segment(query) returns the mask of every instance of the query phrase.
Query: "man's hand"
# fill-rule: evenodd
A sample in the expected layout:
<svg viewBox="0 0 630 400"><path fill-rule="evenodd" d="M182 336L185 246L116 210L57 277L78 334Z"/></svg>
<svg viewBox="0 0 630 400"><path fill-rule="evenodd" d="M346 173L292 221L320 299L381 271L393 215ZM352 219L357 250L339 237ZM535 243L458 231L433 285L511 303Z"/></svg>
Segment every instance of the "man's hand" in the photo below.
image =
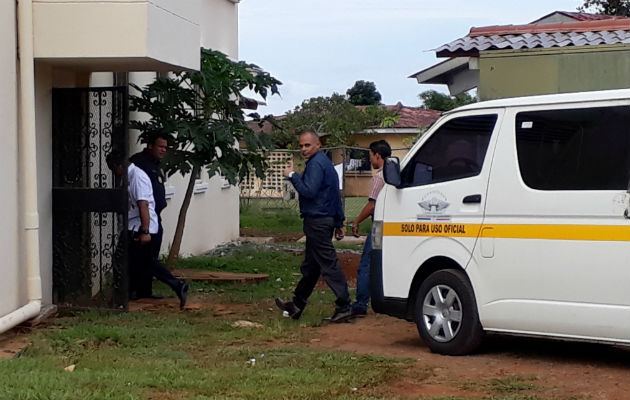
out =
<svg viewBox="0 0 630 400"><path fill-rule="evenodd" d="M144 200L138 200L137 203L139 211L139 215L141 223L140 227L139 227L141 231L148 232L148 228L150 224L150 216L149 205L148 201ZM148 243L151 241L151 237L149 233L140 233L137 239L143 245Z"/></svg>
<svg viewBox="0 0 630 400"><path fill-rule="evenodd" d="M290 173L290 172L294 171L293 163L292 160L289 160L287 166L284 171L283 174L287 178Z"/></svg>
<svg viewBox="0 0 630 400"><path fill-rule="evenodd" d="M359 231L358 233L359 227L359 223L358 223L355 221L352 226L352 232L353 236L358 237L359 237Z"/></svg>
<svg viewBox="0 0 630 400"><path fill-rule="evenodd" d="M339 228L335 228L335 238L338 240L340 240L344 238L345 234L345 228L343 227L337 227Z"/></svg>
<svg viewBox="0 0 630 400"><path fill-rule="evenodd" d="M151 235L149 234L140 234L138 237L139 242L144 245L145 244L150 243L151 239Z"/></svg>

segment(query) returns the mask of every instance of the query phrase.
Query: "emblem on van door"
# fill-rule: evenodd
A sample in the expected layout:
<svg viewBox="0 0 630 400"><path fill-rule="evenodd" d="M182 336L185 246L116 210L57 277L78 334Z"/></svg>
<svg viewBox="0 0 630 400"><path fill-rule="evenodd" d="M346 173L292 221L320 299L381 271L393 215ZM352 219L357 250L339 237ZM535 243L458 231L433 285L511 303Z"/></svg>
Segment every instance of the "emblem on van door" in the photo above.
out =
<svg viewBox="0 0 630 400"><path fill-rule="evenodd" d="M421 200L418 204L424 213L425 214L418 214L417 218L424 218L422 217L432 216L443 215L445 211L450 205L445 196L441 192L437 191L433 191L424 195Z"/></svg>

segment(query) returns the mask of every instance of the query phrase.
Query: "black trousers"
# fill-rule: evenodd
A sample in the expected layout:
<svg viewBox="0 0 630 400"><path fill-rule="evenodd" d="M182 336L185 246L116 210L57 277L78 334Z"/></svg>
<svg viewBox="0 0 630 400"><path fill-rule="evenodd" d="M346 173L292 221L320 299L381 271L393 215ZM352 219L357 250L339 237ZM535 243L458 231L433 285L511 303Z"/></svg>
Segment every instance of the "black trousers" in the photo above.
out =
<svg viewBox="0 0 630 400"><path fill-rule="evenodd" d="M338 309L344 309L350 306L350 298L346 279L337 257L335 249L332 243L332 238L334 231L334 219L330 217L305 217L303 221L303 231L306 237L306 243L305 258L301 266L302 277L294 292L293 302L299 309L304 309L311 294L321 275L336 297L335 303Z"/></svg>
<svg viewBox="0 0 630 400"><path fill-rule="evenodd" d="M129 250L128 254L129 258L130 284L130 294L134 294L138 297L149 297L152 293L152 278L154 277L166 284L174 291L177 292L182 284L180 280L174 277L155 255L159 253L161 242L161 233L151 234L151 241L146 244L141 244L139 240L135 240L137 233L129 231Z"/></svg>
<svg viewBox="0 0 630 400"><path fill-rule="evenodd" d="M157 233L151 235L152 255L152 256L155 260L159 260L159 256L161 247L161 245L163 238L163 228L161 222L161 218L158 217L158 226L159 228Z"/></svg>

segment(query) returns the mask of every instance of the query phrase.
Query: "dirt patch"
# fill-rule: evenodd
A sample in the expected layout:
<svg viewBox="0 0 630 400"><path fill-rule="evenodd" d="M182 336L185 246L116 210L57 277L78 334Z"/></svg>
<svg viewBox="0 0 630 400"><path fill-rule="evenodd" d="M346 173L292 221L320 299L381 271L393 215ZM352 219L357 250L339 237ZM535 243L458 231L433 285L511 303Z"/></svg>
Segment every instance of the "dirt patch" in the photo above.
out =
<svg viewBox="0 0 630 400"><path fill-rule="evenodd" d="M338 252L337 255L343 270L345 276L350 286L355 286L357 277L357 270L358 266L361 256L361 254L341 252Z"/></svg>
<svg viewBox="0 0 630 400"><path fill-rule="evenodd" d="M263 229L251 228L240 228L240 237L272 237L272 243L280 243L295 242L303 236L303 232L285 232L271 231Z"/></svg>
<svg viewBox="0 0 630 400"><path fill-rule="evenodd" d="M401 398L464 396L471 398L515 394L506 390L513 390L523 395L532 395L536 398L553 400L560 399L618 400L630 398L630 349L598 344L559 342L550 340L488 336L479 354L462 357L450 357L431 353L419 338L415 324L390 317L370 313L367 317L345 324L333 324L313 329L314 339L310 344L315 347L414 359L416 367L406 373L410 376L401 377L388 388ZM531 386L529 390L502 382L524 382Z"/></svg>
<svg viewBox="0 0 630 400"><path fill-rule="evenodd" d="M357 275L357 269L358 265L361 255L352 253L344 253L338 252L337 255L348 284L351 287L356 287ZM325 282L321 277L316 286L318 288L326 288L328 287Z"/></svg>
<svg viewBox="0 0 630 400"><path fill-rule="evenodd" d="M263 281L267 281L270 275L264 274L240 273L236 273L220 271L213 271L194 269L177 269L173 271L173 275L177 278L192 281L200 281L209 283L224 282L248 284L254 284Z"/></svg>
<svg viewBox="0 0 630 400"><path fill-rule="evenodd" d="M15 328L4 333L0 335L0 359L8 359L13 358L19 355L29 344L28 336L27 333L22 332L20 328Z"/></svg>
<svg viewBox="0 0 630 400"><path fill-rule="evenodd" d="M161 389L153 389L147 390L143 393L143 397L147 400L177 400L182 398L182 390L175 390L169 391Z"/></svg>
<svg viewBox="0 0 630 400"><path fill-rule="evenodd" d="M222 304L212 302L205 296L190 294L186 305L183 312L189 311L212 310L214 317L221 317L237 315L243 315L251 311L252 304L230 303ZM129 301L128 306L130 312L171 312L174 310L179 310L179 300L174 297L166 297L161 299L140 299L133 301Z"/></svg>
<svg viewBox="0 0 630 400"><path fill-rule="evenodd" d="M128 310L131 312L136 312L143 311L152 312L168 310L179 310L179 300L174 297L167 297L162 299L141 299L129 301L128 306ZM196 301L190 296L183 311L190 310L200 310L206 308L202 303Z"/></svg>
<svg viewBox="0 0 630 400"><path fill-rule="evenodd" d="M301 238L304 234L300 233L268 231L262 229L246 228L240 228L240 235L243 237L272 237L272 243L279 243L294 242ZM355 252L345 251L338 251L337 255L349 285L352 287L356 287L357 272L357 268L360 260L361 254ZM321 278L317 285L318 288L326 287L326 283ZM303 251L293 250L292 253L303 255Z"/></svg>

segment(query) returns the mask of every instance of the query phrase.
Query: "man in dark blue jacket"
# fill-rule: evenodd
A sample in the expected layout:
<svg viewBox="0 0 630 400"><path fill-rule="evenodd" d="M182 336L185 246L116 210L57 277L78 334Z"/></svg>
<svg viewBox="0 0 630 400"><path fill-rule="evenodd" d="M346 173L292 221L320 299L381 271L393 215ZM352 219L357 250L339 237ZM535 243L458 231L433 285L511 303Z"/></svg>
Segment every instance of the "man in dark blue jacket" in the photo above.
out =
<svg viewBox="0 0 630 400"><path fill-rule="evenodd" d="M321 143L317 134L313 132L305 132L300 137L299 142L301 155L306 159L306 166L303 174L296 174L291 163L284 173L285 177L292 183L299 195L300 214L303 219L303 230L306 237L305 258L301 266L302 277L295 290L292 302L276 298L276 305L294 319L299 319L318 280L321 275L336 296L336 311L330 319L331 322L342 322L352 317L347 283L332 243L333 232L338 240L345 235L343 225L345 219L338 188L339 184L338 176L330 160L320 151Z"/></svg>

